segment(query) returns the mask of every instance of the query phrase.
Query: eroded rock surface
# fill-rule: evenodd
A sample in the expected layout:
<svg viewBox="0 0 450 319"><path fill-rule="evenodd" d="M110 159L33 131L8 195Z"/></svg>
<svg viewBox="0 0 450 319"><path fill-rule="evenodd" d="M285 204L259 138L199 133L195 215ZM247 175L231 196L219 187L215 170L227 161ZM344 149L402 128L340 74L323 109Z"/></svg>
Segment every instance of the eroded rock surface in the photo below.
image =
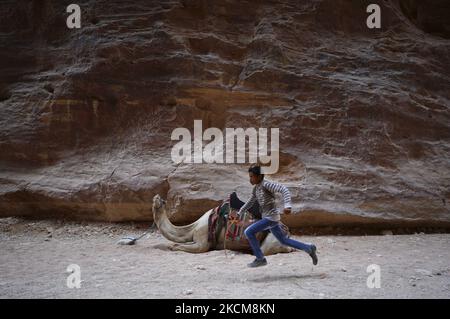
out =
<svg viewBox="0 0 450 319"><path fill-rule="evenodd" d="M290 226L314 225L393 224L450 225L450 38L448 1L382 1L382 29L373 31L366 27L366 6L374 1L321 0L309 1L288 0L284 1L76 1L82 7L82 28L70 30L66 27L66 6L73 1L39 1L1 1L0 10L0 215L60 216L98 220L151 220L151 199L156 192L166 197L174 220L184 222L193 221L236 189L245 201L250 192L245 165L175 165L171 159L171 132L178 127L193 128L194 119L202 119L204 128L251 127L280 128L281 170L270 179L285 183L292 190L294 211L303 213L285 219Z"/></svg>

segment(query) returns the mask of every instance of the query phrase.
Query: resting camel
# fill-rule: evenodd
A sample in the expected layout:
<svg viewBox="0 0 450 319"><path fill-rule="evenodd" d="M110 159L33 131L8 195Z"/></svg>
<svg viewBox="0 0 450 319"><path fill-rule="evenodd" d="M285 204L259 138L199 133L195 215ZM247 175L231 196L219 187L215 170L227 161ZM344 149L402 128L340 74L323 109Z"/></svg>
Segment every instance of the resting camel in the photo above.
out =
<svg viewBox="0 0 450 319"><path fill-rule="evenodd" d="M175 242L169 249L195 253L202 253L211 250L219 250L224 249L225 229L222 229L215 243L208 241L208 224L209 216L213 213L213 209L209 210L200 217L197 221L185 226L176 226L171 223L167 216L165 206L166 202L158 194L153 197L153 213L154 221L163 236L169 240ZM261 249L264 255L270 255L278 253L286 253L294 250L287 246L283 246L270 232L265 238L261 244ZM225 248L231 250L242 250L242 246L232 241L227 241ZM248 251L251 251L250 245L248 245Z"/></svg>

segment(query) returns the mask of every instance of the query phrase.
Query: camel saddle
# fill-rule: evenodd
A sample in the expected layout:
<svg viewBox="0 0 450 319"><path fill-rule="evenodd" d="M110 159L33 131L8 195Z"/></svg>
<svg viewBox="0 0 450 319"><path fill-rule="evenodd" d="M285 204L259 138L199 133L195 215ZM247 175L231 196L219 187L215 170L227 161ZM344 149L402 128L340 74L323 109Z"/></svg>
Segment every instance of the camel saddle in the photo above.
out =
<svg viewBox="0 0 450 319"><path fill-rule="evenodd" d="M250 246L246 237L245 238L244 230L250 225L261 218L261 214L259 205L257 202L247 211L251 214L244 213L239 218L238 213L239 209L245 204L237 196L236 192L233 192L228 199L224 200L218 207L214 208L213 213L209 216L208 227L208 240L214 244L218 241L218 237L225 226L225 241L229 242L234 241L234 246L238 246L242 245L242 249L246 249ZM265 231L257 234L257 239L261 242L265 239L269 231Z"/></svg>

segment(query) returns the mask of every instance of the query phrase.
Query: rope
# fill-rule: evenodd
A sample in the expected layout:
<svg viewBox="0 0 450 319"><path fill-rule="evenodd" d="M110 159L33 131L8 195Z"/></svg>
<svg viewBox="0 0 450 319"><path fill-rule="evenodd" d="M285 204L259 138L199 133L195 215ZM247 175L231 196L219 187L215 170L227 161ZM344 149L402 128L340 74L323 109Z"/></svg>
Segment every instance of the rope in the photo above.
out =
<svg viewBox="0 0 450 319"><path fill-rule="evenodd" d="M231 225L235 224L238 224L240 220L239 215L237 219L231 220L229 223L229 219L227 214L226 220L226 224L224 238L224 250L226 258L228 257L227 252L226 246L227 236L229 229L230 223ZM246 218L247 212L246 210L243 214L243 216L242 220L245 220ZM239 230L236 226L236 231L238 232ZM229 215L231 212L231 208L230 206L230 210Z"/></svg>
<svg viewBox="0 0 450 319"><path fill-rule="evenodd" d="M228 222L228 218L226 218L226 225L224 237L224 247L225 257L228 258L226 247L226 242L227 238L228 228L229 223Z"/></svg>

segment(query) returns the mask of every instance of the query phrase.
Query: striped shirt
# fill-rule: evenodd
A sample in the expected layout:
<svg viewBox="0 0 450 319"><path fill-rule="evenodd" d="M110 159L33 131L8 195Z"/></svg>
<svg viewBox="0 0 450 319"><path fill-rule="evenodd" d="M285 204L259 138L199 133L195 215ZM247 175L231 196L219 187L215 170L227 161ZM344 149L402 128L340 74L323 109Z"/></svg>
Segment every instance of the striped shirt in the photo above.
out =
<svg viewBox="0 0 450 319"><path fill-rule="evenodd" d="M275 207L275 193L281 193L283 197L284 205L285 208L291 208L291 198L289 190L284 186L278 183L273 182L264 180L262 182L254 186L250 199L244 204L239 211L239 216L243 212L247 210L257 201L260 206L261 210L262 218L267 218L274 221L280 221L280 214L279 210Z"/></svg>

